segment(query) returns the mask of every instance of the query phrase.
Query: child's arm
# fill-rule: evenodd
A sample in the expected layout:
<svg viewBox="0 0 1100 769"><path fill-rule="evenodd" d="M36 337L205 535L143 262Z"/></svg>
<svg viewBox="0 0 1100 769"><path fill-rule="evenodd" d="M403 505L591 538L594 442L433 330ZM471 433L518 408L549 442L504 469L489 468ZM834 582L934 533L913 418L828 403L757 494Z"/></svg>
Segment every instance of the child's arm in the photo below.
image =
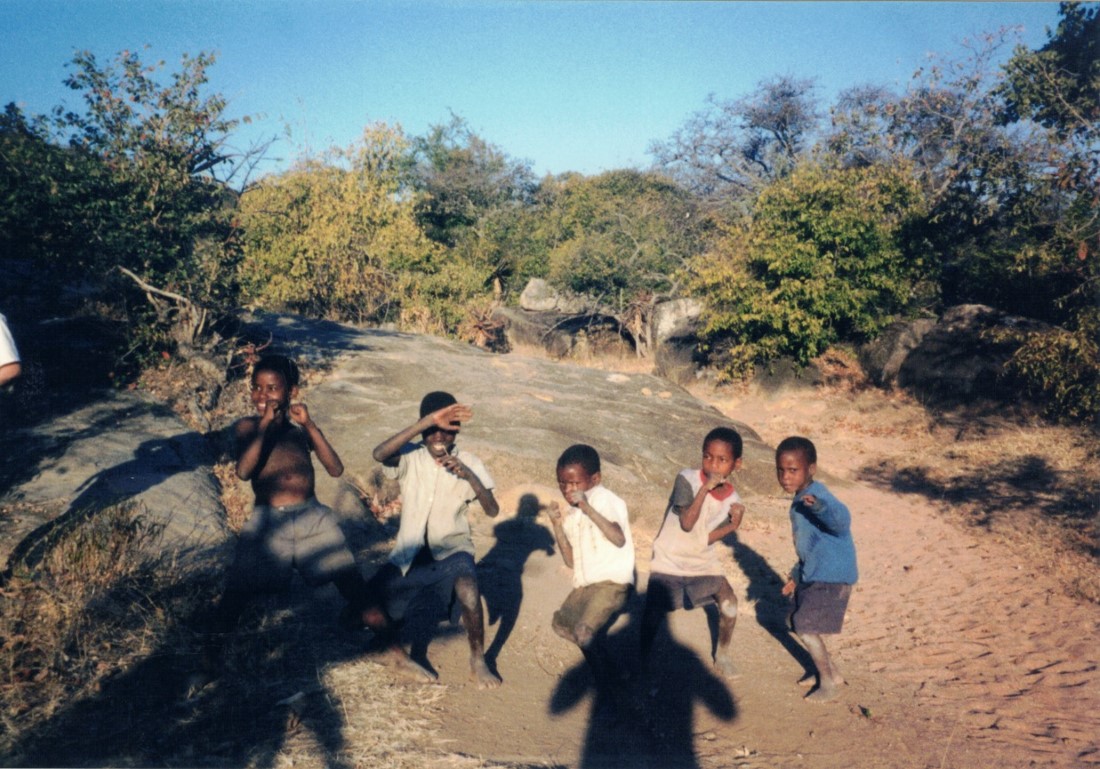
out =
<svg viewBox="0 0 1100 769"><path fill-rule="evenodd" d="M470 484L480 505L488 517L496 517L499 512L499 506L491 490L486 488L479 477L454 455L448 455L441 460L442 466L456 476L465 480Z"/></svg>
<svg viewBox="0 0 1100 769"><path fill-rule="evenodd" d="M701 485L687 509L679 512L679 520L682 531L690 532L698 522L707 494L714 489L728 482L728 478L723 476L708 477L707 482ZM716 541L711 538L710 542Z"/></svg>
<svg viewBox="0 0 1100 769"><path fill-rule="evenodd" d="M708 536L708 544L712 544L737 530L742 520L746 508L743 504L735 503L730 506L728 522L712 530Z"/></svg>
<svg viewBox="0 0 1100 769"><path fill-rule="evenodd" d="M810 494L805 494L800 501L807 517L811 517L827 531L833 534L845 534L851 529L851 517L848 508L829 494L823 497Z"/></svg>
<svg viewBox="0 0 1100 769"><path fill-rule="evenodd" d="M571 545L563 529L563 516L560 508L557 502L553 500L548 507L548 515L551 521L556 542L561 553L564 561L569 568L573 568L573 553Z"/></svg>
<svg viewBox="0 0 1100 769"><path fill-rule="evenodd" d="M620 548L624 546L626 542L625 534L619 524L610 521L589 504L586 493L577 489L569 495L569 501L583 512L596 526L603 535L614 545Z"/></svg>
<svg viewBox="0 0 1100 769"><path fill-rule="evenodd" d="M342 475L344 467L340 458L335 450L327 440L318 426L311 419L307 408L304 404L299 403L290 405L289 414L292 420L303 428L311 447L328 474L334 478Z"/></svg>
<svg viewBox="0 0 1100 769"><path fill-rule="evenodd" d="M268 429L274 420L277 409L272 402L268 402L264 415L258 419L252 418L244 418L237 422L235 429L237 464L236 471L238 478L243 481L251 480L255 473L266 461L271 449L271 442L267 439Z"/></svg>
<svg viewBox="0 0 1100 769"><path fill-rule="evenodd" d="M417 436L429 428L434 426L446 430L457 430L457 423L468 420L472 415L472 410L467 406L460 404L453 404L430 414L426 415L416 422L393 435L375 447L372 453L374 460L380 463L390 462L400 451L403 447Z"/></svg>

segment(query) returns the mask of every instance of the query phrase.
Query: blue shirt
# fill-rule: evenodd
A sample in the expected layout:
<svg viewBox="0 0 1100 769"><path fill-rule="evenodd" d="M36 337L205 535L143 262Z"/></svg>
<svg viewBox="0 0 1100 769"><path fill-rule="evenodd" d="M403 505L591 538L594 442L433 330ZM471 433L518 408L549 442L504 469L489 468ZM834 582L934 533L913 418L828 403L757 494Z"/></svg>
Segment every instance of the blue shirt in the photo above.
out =
<svg viewBox="0 0 1100 769"><path fill-rule="evenodd" d="M818 582L848 584L856 584L858 576L855 548L850 528L851 518L848 508L833 496L821 482L813 481L807 488L796 494L790 509L790 514L795 548L799 561L794 577L799 583ZM808 495L816 498L814 507L802 503L802 498Z"/></svg>

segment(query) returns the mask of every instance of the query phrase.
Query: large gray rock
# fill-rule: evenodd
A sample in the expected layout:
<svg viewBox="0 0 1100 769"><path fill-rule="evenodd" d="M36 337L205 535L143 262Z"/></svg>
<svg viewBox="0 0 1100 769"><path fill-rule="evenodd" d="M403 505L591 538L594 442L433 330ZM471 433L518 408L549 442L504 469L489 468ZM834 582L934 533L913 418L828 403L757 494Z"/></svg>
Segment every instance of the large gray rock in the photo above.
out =
<svg viewBox="0 0 1100 769"><path fill-rule="evenodd" d="M1048 327L1038 321L1009 315L984 305L960 305L948 309L935 326L926 332L900 365L897 376L897 384L928 403L948 405L985 401L1017 401L1021 396L1018 386L1004 379L1005 364L1018 348L1016 343L999 337L998 331L1039 331Z"/></svg>
<svg viewBox="0 0 1100 769"><path fill-rule="evenodd" d="M58 538L114 504L132 502L147 521L163 529L160 547L192 559L220 548L226 541L225 515L212 469L215 457L207 438L183 424L167 407L138 393L104 390L95 402L36 426L0 432L0 451L4 456L5 479L12 488L0 489L0 500L30 505L17 521L5 521L0 565L8 555L34 566Z"/></svg>
<svg viewBox="0 0 1100 769"><path fill-rule="evenodd" d="M679 298L655 304L650 321L652 339L655 345L674 339L693 339L698 332L703 305L697 298Z"/></svg>
<svg viewBox="0 0 1100 769"><path fill-rule="evenodd" d="M520 308L532 312L554 312L566 314L577 314L587 312L593 308L595 304L590 298L582 296L569 294L557 290L542 278L533 278L528 282L520 296Z"/></svg>
<svg viewBox="0 0 1100 769"><path fill-rule="evenodd" d="M335 326L326 340L314 332L319 324L283 316L260 318L264 334L271 333L275 345L298 357L310 357L313 343L325 345L337 358L322 384L303 390L303 399L345 461L349 481L368 478L376 466L370 455L377 443L417 419L420 398L431 389L447 389L473 408L474 416L458 440L480 456L494 476L500 499L520 499L520 490L533 486L556 491L555 463L562 450L574 443L590 443L602 454L606 484L627 501L634 519L653 525L661 520L675 474L684 467L698 466L704 434L718 424L734 425L745 437L745 462L738 481L742 495L771 494L775 489L773 452L750 427L732 421L680 388L654 375L613 373L514 354L494 355L467 345L432 337ZM319 477L320 495L347 517L364 515L359 497L346 482Z"/></svg>
<svg viewBox="0 0 1100 769"><path fill-rule="evenodd" d="M922 318L917 320L896 322L883 331L878 337L865 345L859 351L860 363L868 377L878 386L890 388L896 385L901 368L907 357L920 343L928 332L936 326L937 320L929 318Z"/></svg>

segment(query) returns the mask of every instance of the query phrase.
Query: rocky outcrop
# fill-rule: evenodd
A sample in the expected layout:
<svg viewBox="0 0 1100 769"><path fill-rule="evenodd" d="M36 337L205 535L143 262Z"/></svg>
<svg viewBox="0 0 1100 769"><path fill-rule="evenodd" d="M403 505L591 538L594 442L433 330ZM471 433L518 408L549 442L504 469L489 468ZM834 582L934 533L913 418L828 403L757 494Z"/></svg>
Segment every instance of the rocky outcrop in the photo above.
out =
<svg viewBox="0 0 1100 769"><path fill-rule="evenodd" d="M983 305L961 305L948 309L934 326L923 333L917 343L904 358L897 370L896 384L926 402L943 405L952 405L982 401L1016 401L1022 396L1019 387L1004 377L1005 364L1017 349L1017 344L997 332L1010 331L1038 331L1048 327L1038 321L1010 315Z"/></svg>
<svg viewBox="0 0 1100 769"><path fill-rule="evenodd" d="M859 352L859 361L868 377L878 386L889 388L896 386L900 370L907 357L921 342L925 335L936 326L937 320L930 318L922 318L917 320L896 322L883 331L879 336L862 347Z"/></svg>

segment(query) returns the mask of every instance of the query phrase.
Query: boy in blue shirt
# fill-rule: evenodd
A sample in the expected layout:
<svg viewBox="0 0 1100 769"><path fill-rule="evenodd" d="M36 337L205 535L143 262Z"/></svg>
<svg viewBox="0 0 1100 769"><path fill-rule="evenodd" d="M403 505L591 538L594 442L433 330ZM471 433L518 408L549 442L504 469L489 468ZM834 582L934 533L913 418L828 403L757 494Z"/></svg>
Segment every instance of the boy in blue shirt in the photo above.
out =
<svg viewBox="0 0 1100 769"><path fill-rule="evenodd" d="M794 596L794 608L790 623L816 664L818 675L817 687L805 698L815 702L826 702L836 698L845 682L829 656L822 635L840 633L852 587L858 579L856 556L851 530L851 517L848 508L833 496L823 484L813 479L816 468L816 448L809 439L793 436L783 440L776 449L777 479L784 491L795 495L789 510L798 562L782 592L785 596Z"/></svg>

